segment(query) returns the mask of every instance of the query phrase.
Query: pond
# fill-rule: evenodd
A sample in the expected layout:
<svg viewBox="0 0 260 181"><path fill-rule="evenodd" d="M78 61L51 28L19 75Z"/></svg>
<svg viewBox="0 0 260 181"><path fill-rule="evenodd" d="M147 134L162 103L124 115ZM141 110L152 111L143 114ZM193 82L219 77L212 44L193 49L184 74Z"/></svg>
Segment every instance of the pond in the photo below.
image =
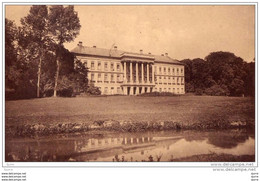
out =
<svg viewBox="0 0 260 181"><path fill-rule="evenodd" d="M182 161L182 158L187 158L200 155L211 154L226 154L236 156L242 156L244 155L255 156L255 138L253 132L247 130L235 129L237 130L207 131L170 131L148 132L123 133L113 132L106 132L98 131L81 134L66 135L58 135L49 137L33 138L18 138L6 139L5 156L5 162L36 162L45 162L47 161L64 162L70 161L85 162L89 161L91 162L134 161ZM201 161L198 156L196 161Z"/></svg>

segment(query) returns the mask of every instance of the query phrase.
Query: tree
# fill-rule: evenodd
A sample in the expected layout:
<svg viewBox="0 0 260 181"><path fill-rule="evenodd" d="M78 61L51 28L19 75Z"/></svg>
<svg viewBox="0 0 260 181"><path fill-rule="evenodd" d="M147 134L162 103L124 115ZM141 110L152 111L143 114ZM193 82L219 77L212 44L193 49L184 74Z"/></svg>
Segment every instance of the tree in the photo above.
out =
<svg viewBox="0 0 260 181"><path fill-rule="evenodd" d="M6 66L10 66L14 64L15 63L17 59L17 55L15 46L15 42L17 39L17 28L13 21L9 20L6 17L5 20L5 64Z"/></svg>
<svg viewBox="0 0 260 181"><path fill-rule="evenodd" d="M6 18L5 19L5 84L7 89L15 89L17 85L17 78L19 74L19 73L17 70L17 52L15 44L16 44L17 38L17 28L13 21L11 21Z"/></svg>
<svg viewBox="0 0 260 181"><path fill-rule="evenodd" d="M247 76L246 72L245 71L246 64L242 58L236 56L232 53L228 52L224 52L220 51L221 52L213 52L208 55L205 59L208 65L209 69L209 73L212 77L212 78L220 87L226 86L231 96L241 96L245 91L244 82Z"/></svg>
<svg viewBox="0 0 260 181"><path fill-rule="evenodd" d="M63 48L63 44L66 42L70 42L74 40L79 33L80 27L81 27L79 19L77 14L74 10L74 6L70 6L64 7L61 5L50 6L49 21L49 30L56 44L55 46L56 62L57 69L56 70L54 89L54 97L58 96L57 95L57 89L61 64L61 52Z"/></svg>
<svg viewBox="0 0 260 181"><path fill-rule="evenodd" d="M42 68L42 63L44 54L46 53L49 48L50 40L48 36L48 11L47 6L43 5L35 5L31 7L31 8L28 15L20 20L22 25L20 32L20 44L23 48L24 49L35 50L33 51L29 51L34 54L37 63L35 64L38 66L37 77L37 97L40 97L40 84Z"/></svg>

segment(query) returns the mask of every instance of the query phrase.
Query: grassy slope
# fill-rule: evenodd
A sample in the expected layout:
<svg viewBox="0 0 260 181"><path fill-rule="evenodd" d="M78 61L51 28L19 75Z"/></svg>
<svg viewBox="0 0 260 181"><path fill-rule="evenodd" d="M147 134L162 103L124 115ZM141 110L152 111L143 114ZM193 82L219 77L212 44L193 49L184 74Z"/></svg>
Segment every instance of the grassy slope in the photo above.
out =
<svg viewBox="0 0 260 181"><path fill-rule="evenodd" d="M50 123L80 123L98 120L137 121L170 121L179 122L183 124L187 124L202 123L219 119L229 121L247 121L254 122L254 98L228 97L194 96L166 97L149 97L109 96L109 97L53 98L34 99L28 100L6 101L5 107L6 125L34 124L39 123L49 124Z"/></svg>

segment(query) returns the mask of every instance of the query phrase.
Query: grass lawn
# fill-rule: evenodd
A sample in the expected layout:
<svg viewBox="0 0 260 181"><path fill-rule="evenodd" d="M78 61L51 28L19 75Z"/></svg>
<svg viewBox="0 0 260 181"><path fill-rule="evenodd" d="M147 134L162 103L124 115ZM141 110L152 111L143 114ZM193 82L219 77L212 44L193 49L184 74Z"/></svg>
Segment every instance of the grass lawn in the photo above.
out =
<svg viewBox="0 0 260 181"><path fill-rule="evenodd" d="M88 122L113 120L122 122L123 121L154 122L155 121L172 121L180 123L184 125L188 125L200 123L204 123L209 121L222 120L229 122L249 122L254 123L254 114L255 110L254 103L254 98L242 97L224 97L202 96L187 96L165 97L152 97L130 96L108 96L106 97L87 97L65 98L46 98L25 100L9 101L5 101L5 110L6 126L29 124L40 124L77 123L81 124Z"/></svg>

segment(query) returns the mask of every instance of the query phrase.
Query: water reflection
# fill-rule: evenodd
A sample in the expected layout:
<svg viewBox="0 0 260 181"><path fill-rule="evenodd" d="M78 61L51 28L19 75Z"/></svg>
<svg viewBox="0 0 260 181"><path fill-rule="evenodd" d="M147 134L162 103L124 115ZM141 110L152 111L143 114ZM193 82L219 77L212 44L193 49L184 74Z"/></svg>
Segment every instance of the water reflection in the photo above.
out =
<svg viewBox="0 0 260 181"><path fill-rule="evenodd" d="M38 140L30 139L27 140L21 139L6 140L6 162L17 161L101 161L169 161L175 158L187 157L194 155L214 153L225 153L235 155L254 155L254 135L244 130L229 130L227 131L210 131L206 132L190 131L174 132L170 131L162 132L152 132L127 134L117 133L113 134L85 135L74 137L58 138L54 139L46 138L36 139Z"/></svg>

